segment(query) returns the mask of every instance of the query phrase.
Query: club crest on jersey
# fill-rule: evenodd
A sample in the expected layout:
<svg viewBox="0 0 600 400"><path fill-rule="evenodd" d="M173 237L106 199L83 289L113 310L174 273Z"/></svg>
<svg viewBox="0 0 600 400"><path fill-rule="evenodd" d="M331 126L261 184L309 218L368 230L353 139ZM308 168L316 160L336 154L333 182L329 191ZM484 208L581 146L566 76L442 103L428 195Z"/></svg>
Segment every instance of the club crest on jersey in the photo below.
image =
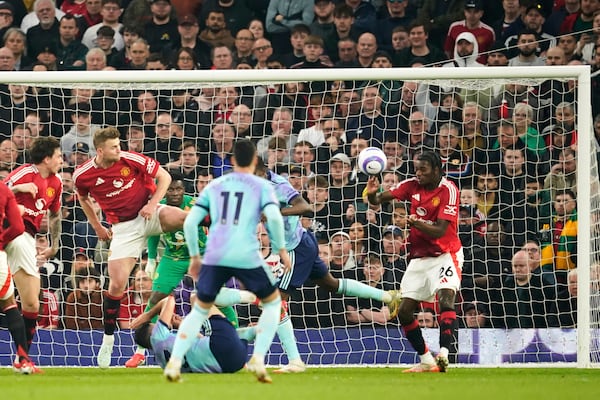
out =
<svg viewBox="0 0 600 400"><path fill-rule="evenodd" d="M427 215L427 211L426 209L422 207L418 207L416 210L416 214L421 217L423 217Z"/></svg>
<svg viewBox="0 0 600 400"><path fill-rule="evenodd" d="M40 198L36 200L35 205L38 210L43 210L46 203L46 201L42 198Z"/></svg>
<svg viewBox="0 0 600 400"><path fill-rule="evenodd" d="M126 167L123 167L120 171L121 176L126 177L130 175L131 173L131 172L130 168Z"/></svg>
<svg viewBox="0 0 600 400"><path fill-rule="evenodd" d="M117 179L113 180L113 186L116 188L121 188L123 186L124 182L122 179Z"/></svg>
<svg viewBox="0 0 600 400"><path fill-rule="evenodd" d="M46 196L50 198L54 197L54 196L56 192L54 188L50 187L49 186L46 190Z"/></svg>
<svg viewBox="0 0 600 400"><path fill-rule="evenodd" d="M437 197L433 197L431 201L433 206L438 206L440 203L440 198L436 196Z"/></svg>

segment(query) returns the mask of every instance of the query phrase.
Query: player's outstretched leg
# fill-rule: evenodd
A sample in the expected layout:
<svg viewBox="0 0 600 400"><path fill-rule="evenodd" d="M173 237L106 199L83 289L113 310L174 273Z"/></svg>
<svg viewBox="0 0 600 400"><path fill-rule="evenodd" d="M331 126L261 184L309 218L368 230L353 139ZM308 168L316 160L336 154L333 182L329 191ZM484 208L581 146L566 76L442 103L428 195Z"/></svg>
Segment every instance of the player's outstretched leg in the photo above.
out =
<svg viewBox="0 0 600 400"><path fill-rule="evenodd" d="M282 299L280 322L277 330L277 334L288 357L288 364L274 371L274 373L300 373L305 372L306 366L300 356L288 310L288 302Z"/></svg>
<svg viewBox="0 0 600 400"><path fill-rule="evenodd" d="M402 298L400 291L396 290L385 291L370 286L352 279L335 279L329 274L316 282L320 285L333 292L344 295L362 298L369 298L374 300L381 301L387 304L390 312L390 319L394 318L398 315L400 302L401 302Z"/></svg>

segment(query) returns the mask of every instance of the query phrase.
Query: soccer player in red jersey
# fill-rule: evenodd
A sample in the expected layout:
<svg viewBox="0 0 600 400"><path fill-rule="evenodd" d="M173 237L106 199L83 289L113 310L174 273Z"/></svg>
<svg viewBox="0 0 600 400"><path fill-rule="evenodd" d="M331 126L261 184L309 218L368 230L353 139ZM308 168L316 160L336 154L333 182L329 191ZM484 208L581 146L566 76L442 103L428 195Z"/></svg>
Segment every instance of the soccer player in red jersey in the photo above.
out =
<svg viewBox="0 0 600 400"><path fill-rule="evenodd" d="M30 360L28 354L28 346L24 320L19 311L14 295L14 289L12 277L8 264L7 255L4 251L5 244L24 233L25 227L18 204L13 193L4 183L0 182L0 310L5 314L8 328L16 347L17 357L13 366L14 370L24 374L37 373L41 372Z"/></svg>
<svg viewBox="0 0 600 400"><path fill-rule="evenodd" d="M418 156L415 166L415 177L404 180L390 190L379 192L379 180L375 177L370 177L366 189L369 203L376 204L396 200L411 202L411 210L408 222L411 228L408 239L409 244L409 263L401 284L402 300L399 307L399 319L406 337L419 355L421 362L405 372L445 372L448 366L448 350L455 347L457 338L456 327L455 296L460 286L462 264L464 260L462 246L457 233L459 194L457 187L443 176L441 160L437 153L426 151ZM440 351L435 360L423 339L422 333L414 314L421 301L433 301L437 293L440 309L439 325L440 329Z"/></svg>
<svg viewBox="0 0 600 400"><path fill-rule="evenodd" d="M111 240L108 262L108 272L110 279L108 292L104 294L103 308L104 312L104 337L98 356L98 366L105 369L110 365L118 314L129 276L149 236L154 236L181 229L187 213L176 206L159 205L159 201L164 197L172 178L156 160L137 153L121 151L119 131L113 127L108 127L95 132L93 141L97 152L95 157L78 167L73 176L74 185L82 208L100 240ZM94 198L105 214L107 219L112 225L110 229L104 228L94 210L90 196Z"/></svg>
<svg viewBox="0 0 600 400"><path fill-rule="evenodd" d="M15 195L17 203L24 208L23 219L25 229L23 233L6 242L5 247L11 272L21 300L21 310L25 323L28 345L31 345L35 331L39 314L40 275L37 265L35 241L35 235L39 232L42 221L48 213L49 219L48 227L51 238L51 246L39 255L46 259L50 259L58 252L61 232L61 207L62 181L58 173L62 166L63 160L59 141L51 137L40 137L33 142L30 152L32 163L24 165L14 170L3 180Z"/></svg>

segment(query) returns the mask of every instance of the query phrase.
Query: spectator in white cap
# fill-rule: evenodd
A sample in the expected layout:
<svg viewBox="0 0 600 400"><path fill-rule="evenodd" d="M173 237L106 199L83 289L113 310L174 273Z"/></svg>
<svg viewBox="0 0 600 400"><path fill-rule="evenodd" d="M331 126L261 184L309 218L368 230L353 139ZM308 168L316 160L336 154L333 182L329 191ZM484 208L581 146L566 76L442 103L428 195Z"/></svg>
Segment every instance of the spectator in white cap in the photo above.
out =
<svg viewBox="0 0 600 400"><path fill-rule="evenodd" d="M454 47L454 56L453 60L443 65L443 67L482 67L485 65L476 61L479 55L479 46L476 38L471 32L462 32L457 36Z"/></svg>
<svg viewBox="0 0 600 400"><path fill-rule="evenodd" d="M349 234L344 231L339 231L331 235L330 241L332 257L330 266L331 270L341 272L345 277L356 279L357 268L358 266L354 252L352 249L352 243Z"/></svg>

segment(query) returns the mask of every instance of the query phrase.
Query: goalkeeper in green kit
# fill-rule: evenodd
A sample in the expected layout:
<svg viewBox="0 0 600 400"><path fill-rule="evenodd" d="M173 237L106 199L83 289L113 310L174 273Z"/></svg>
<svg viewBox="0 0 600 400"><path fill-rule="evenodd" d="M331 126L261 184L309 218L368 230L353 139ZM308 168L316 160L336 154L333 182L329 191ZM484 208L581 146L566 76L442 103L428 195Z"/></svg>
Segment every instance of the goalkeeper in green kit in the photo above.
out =
<svg viewBox="0 0 600 400"><path fill-rule="evenodd" d="M160 236L153 236L148 239L148 263L145 270L153 280L152 294L144 311L149 310L161 300L171 294L187 273L190 262L190 258L182 229L174 232L164 233ZM216 298L215 303L234 327L238 327L237 315L231 305L239 303L249 303L255 301L255 296L250 292L224 288ZM176 171L169 171L172 180L165 197L160 203L178 207L185 211L189 211L194 204L194 198L184 194L184 177ZM145 349L139 346L137 350L125 364L126 368L135 368L145 362ZM201 256L204 252L208 230L205 226L198 226L198 242ZM164 246L164 250L157 267L156 263L158 247L161 241Z"/></svg>

